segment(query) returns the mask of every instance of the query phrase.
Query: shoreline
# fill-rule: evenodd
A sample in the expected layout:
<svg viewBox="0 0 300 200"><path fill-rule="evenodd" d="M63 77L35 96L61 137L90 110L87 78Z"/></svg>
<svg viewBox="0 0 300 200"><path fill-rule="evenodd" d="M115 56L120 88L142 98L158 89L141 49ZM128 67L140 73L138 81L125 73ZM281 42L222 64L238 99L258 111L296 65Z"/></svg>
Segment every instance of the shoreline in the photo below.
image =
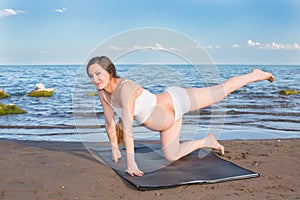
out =
<svg viewBox="0 0 300 200"><path fill-rule="evenodd" d="M215 135L218 141L237 140L243 140L247 141L252 140L269 140L292 139L300 139L300 131L288 131L257 129L245 130L247 129L240 129L238 130L225 130L220 134ZM65 134L66 133L53 133L47 134L18 135L12 136L10 133L6 135L4 132L2 135L4 137L0 137L0 140L24 141L41 142L71 142L76 143L76 142L80 143L84 142L85 143L90 143L91 141L95 141L96 137L95 134L99 134L99 131L89 135L85 134L81 134L80 132L69 133ZM135 141L138 142L143 139L143 142L159 141L160 139L159 135L151 136L151 138L147 138L147 133L138 132L140 138L135 138ZM196 137L195 134L188 130L184 134L183 140L189 140ZM207 133L198 132L196 139L205 137ZM108 138L107 140L102 139L102 140L98 138L98 142L102 143L103 142L108 142ZM44 130L37 130L40 131L46 131ZM30 132L30 129L26 130Z"/></svg>
<svg viewBox="0 0 300 200"><path fill-rule="evenodd" d="M1 164L0 167L0 198L4 200L7 199L22 199L26 196L29 199L149 199L267 199L300 199L300 183L298 178L300 175L299 166L300 148L300 138L293 139L274 139L252 140L223 140L219 142L224 145L226 150L225 155L221 157L245 168L259 173L260 177L257 178L211 184L197 184L166 189L147 191L138 191L132 185L121 178L110 168L102 164L87 151L82 142L62 142L18 140L0 139Z"/></svg>

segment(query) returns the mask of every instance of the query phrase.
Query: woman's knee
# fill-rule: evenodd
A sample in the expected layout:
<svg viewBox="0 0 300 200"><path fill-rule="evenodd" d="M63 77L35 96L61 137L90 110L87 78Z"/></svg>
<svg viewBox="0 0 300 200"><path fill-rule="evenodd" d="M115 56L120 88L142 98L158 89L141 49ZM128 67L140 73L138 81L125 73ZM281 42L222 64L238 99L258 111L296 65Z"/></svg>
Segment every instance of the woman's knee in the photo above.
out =
<svg viewBox="0 0 300 200"><path fill-rule="evenodd" d="M174 161L178 160L179 152L178 153L175 149L171 150L171 149L166 150L167 149L163 150L164 156L166 160L170 161Z"/></svg>
<svg viewBox="0 0 300 200"><path fill-rule="evenodd" d="M165 144L162 140L162 151L164 156L166 160L170 161L174 161L177 160L179 153L179 147L177 147L176 142L177 141L174 141L174 137L172 140L168 140L167 144L166 142ZM173 139L173 142L170 141L172 141ZM170 139L169 137L168 139ZM178 143L179 145L179 142Z"/></svg>

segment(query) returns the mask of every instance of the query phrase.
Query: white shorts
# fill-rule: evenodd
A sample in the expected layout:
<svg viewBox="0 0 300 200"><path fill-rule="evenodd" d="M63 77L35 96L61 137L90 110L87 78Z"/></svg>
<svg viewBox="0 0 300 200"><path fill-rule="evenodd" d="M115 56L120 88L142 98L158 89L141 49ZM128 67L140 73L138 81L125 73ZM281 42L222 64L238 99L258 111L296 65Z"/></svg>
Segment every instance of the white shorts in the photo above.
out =
<svg viewBox="0 0 300 200"><path fill-rule="evenodd" d="M168 88L164 91L166 91L171 95L174 107L175 115L175 121L176 121L181 118L186 113L190 111L190 98L185 89L180 87L174 86Z"/></svg>

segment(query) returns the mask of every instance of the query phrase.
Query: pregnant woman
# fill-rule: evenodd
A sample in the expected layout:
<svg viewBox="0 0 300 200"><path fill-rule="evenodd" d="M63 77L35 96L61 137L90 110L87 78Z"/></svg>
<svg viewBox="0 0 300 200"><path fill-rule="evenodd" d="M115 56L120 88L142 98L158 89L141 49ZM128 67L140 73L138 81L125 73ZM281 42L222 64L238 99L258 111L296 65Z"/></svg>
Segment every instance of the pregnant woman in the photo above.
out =
<svg viewBox="0 0 300 200"><path fill-rule="evenodd" d="M143 172L138 167L135 160L134 149L134 143L132 129L134 119L147 128L154 131L159 131L162 148L164 155L167 160L174 161L198 149L206 147L218 150L224 155L224 147L215 139L214 135L208 134L204 139L182 142L180 142L180 133L182 122L182 116L188 112L207 107L222 100L228 95L234 91L252 82L267 80L271 82L275 80L272 74L258 69L253 69L250 73L230 78L223 83L214 86L201 88L192 88L170 87L160 94L153 94L143 88L132 80L120 78L117 74L115 66L109 58L105 56L92 58L87 65L87 73L93 84L97 87L99 96L103 109L105 117L105 127L111 145L112 155L112 159L116 162L122 157L119 148L116 128L116 124L114 120L114 112L122 119L122 128L126 151L127 167L127 173L132 176L143 176Z"/></svg>

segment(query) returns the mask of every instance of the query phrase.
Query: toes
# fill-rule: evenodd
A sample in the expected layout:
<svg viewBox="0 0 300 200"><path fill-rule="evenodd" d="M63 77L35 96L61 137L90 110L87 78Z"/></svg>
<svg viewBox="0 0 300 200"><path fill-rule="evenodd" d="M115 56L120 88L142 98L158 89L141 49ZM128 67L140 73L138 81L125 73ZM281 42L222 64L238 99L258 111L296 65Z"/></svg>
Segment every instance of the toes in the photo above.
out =
<svg viewBox="0 0 300 200"><path fill-rule="evenodd" d="M140 172L135 175L140 177L144 175L144 173Z"/></svg>
<svg viewBox="0 0 300 200"><path fill-rule="evenodd" d="M221 145L221 154L224 155L225 153L225 149L223 145Z"/></svg>
<svg viewBox="0 0 300 200"><path fill-rule="evenodd" d="M144 175L145 174L141 171L135 172L130 172L127 170L125 170L126 173L133 177L133 176L137 176L140 177Z"/></svg>
<svg viewBox="0 0 300 200"><path fill-rule="evenodd" d="M271 77L269 79L270 82L274 82L275 80L274 76L272 74Z"/></svg>

